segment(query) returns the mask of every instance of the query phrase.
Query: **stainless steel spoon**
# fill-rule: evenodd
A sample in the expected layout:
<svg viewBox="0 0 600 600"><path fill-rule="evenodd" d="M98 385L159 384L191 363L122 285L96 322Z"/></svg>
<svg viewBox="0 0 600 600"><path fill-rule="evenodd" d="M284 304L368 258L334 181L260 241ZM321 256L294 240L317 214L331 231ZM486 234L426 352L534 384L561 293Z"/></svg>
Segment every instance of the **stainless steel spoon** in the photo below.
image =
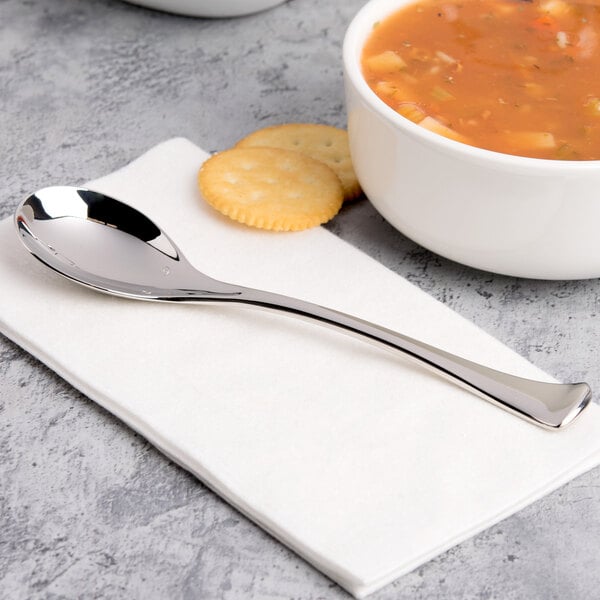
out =
<svg viewBox="0 0 600 600"><path fill-rule="evenodd" d="M29 251L42 262L65 277L102 292L135 299L183 302L233 302L274 309L344 329L412 357L461 386L513 413L544 427L555 429L570 424L591 400L591 391L587 383L561 384L533 381L497 371L454 355L414 339L338 311L289 297L218 281L195 269L165 233L141 212L119 201L91 190L62 186L45 188L28 197L16 210L15 221L19 237Z"/></svg>

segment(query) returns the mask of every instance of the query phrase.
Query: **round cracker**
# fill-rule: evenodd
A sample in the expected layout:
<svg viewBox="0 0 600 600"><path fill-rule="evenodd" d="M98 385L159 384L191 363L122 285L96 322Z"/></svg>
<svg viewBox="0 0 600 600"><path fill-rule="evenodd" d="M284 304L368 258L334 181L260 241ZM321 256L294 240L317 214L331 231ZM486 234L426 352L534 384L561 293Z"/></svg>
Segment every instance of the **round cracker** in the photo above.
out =
<svg viewBox="0 0 600 600"><path fill-rule="evenodd" d="M198 185L205 200L218 211L232 219L253 227L278 231L298 231L325 223L338 213L343 201L343 192L341 184L335 173L324 164L301 153L277 148L234 148L214 155L203 164L198 175Z"/></svg>
<svg viewBox="0 0 600 600"><path fill-rule="evenodd" d="M272 147L298 151L324 163L334 171L342 183L345 200L356 199L361 193L361 189L352 165L349 148L348 135L345 130L326 125L293 123L268 127L256 131L239 141L235 147L239 148L258 147Z"/></svg>

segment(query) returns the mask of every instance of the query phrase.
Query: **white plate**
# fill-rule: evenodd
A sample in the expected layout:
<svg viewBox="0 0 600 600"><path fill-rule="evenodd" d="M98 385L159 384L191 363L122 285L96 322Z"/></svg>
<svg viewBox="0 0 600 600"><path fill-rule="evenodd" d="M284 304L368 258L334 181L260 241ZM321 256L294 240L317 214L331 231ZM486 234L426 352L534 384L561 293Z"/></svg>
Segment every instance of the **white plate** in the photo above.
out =
<svg viewBox="0 0 600 600"><path fill-rule="evenodd" d="M241 16L253 13L270 8L285 1L286 0L127 0L128 2L154 9L183 15L201 17L212 17L210 18Z"/></svg>

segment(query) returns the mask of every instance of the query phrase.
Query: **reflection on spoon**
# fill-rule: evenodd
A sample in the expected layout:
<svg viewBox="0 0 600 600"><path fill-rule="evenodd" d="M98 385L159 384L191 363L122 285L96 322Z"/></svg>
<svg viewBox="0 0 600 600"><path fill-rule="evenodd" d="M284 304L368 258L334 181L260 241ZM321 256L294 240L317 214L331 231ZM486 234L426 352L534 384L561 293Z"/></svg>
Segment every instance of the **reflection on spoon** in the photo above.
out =
<svg viewBox="0 0 600 600"><path fill-rule="evenodd" d="M60 186L42 189L25 200L16 210L15 221L19 237L29 251L44 264L67 278L102 292L136 299L181 302L233 302L278 310L339 328L403 353L419 361L442 376L511 412L542 426L554 429L566 426L576 418L591 400L591 391L587 383L561 384L533 381L497 371L454 355L404 335L329 308L281 295L218 281L195 269L166 234L146 216L128 205L102 194L81 188Z"/></svg>

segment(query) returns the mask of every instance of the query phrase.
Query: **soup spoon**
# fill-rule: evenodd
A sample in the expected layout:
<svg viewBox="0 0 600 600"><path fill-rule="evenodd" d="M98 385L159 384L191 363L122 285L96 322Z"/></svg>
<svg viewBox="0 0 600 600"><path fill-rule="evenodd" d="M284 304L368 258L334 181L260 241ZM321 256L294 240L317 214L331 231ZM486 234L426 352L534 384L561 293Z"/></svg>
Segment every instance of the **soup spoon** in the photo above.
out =
<svg viewBox="0 0 600 600"><path fill-rule="evenodd" d="M541 426L552 429L564 427L573 421L591 401L591 389L586 383L563 384L534 381L504 373L465 359L412 338L338 311L290 297L219 281L195 269L166 234L146 216L129 205L97 192L75 187L57 186L42 189L24 200L16 210L15 223L19 237L28 250L44 264L69 279L98 291L128 298L159 301L239 303L277 310L339 328L404 353L457 384L511 412Z"/></svg>

